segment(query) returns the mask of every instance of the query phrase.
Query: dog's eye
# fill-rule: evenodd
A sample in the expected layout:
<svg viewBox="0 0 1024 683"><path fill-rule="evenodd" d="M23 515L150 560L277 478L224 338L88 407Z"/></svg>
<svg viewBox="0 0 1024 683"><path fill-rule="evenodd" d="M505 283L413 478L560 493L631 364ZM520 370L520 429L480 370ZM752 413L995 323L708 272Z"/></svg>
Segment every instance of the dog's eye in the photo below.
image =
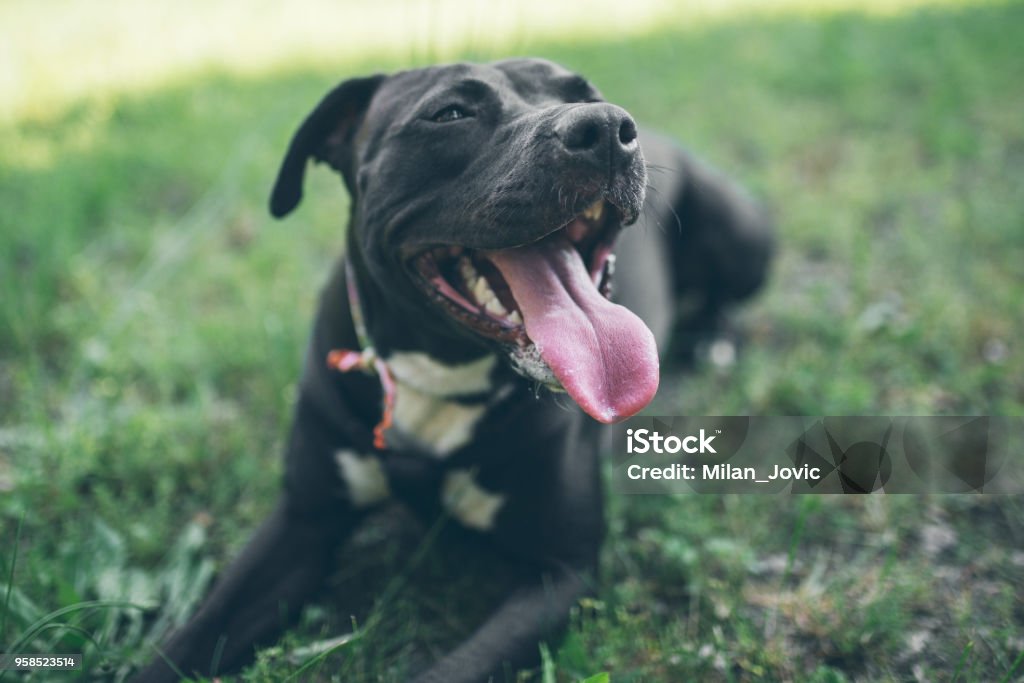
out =
<svg viewBox="0 0 1024 683"><path fill-rule="evenodd" d="M439 123L445 123L454 121L469 117L473 114L459 105L449 105L436 112L431 118L432 121Z"/></svg>

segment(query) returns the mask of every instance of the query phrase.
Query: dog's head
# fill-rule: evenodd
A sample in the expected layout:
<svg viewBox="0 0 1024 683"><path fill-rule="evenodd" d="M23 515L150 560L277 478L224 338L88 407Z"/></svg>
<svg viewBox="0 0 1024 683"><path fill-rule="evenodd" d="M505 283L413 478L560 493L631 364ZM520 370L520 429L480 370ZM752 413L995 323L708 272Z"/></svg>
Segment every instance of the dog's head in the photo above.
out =
<svg viewBox="0 0 1024 683"><path fill-rule="evenodd" d="M504 350L519 373L557 390L564 389L593 417L607 423L635 413L650 401L658 385L658 358L652 334L634 314L610 301L616 235L636 220L642 208L647 176L634 122L626 111L605 101L586 79L546 60L516 59L486 65L456 64L346 81L330 92L306 119L291 142L271 197L271 213L282 218L301 200L304 169L309 158L325 162L341 173L352 198L352 241L364 256L367 272L399 307L434 307L436 322L450 334L463 335Z"/></svg>

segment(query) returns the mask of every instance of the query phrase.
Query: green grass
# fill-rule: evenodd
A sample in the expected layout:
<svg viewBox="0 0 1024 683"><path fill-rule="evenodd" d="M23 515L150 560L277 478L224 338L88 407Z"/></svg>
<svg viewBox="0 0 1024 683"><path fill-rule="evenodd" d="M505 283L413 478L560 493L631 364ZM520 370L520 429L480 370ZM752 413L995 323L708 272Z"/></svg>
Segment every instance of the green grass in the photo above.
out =
<svg viewBox="0 0 1024 683"><path fill-rule="evenodd" d="M183 615L270 507L281 475L279 458L316 293L342 243L345 202L336 179L322 169L312 174L303 209L282 224L266 217L266 196L288 137L308 108L341 76L408 65L396 56L321 63L254 74L206 70L177 76L158 87L120 90L24 112L0 125L0 637L0 650L21 640L25 651L81 652L115 678L151 655L149 640ZM686 414L1024 414L1024 87L1024 55L1019 46L1024 4L964 8L936 7L883 16L844 12L780 11L748 20L737 14L691 25L683 13L651 32L568 44L523 41L520 48L579 68L642 122L676 136L766 198L780 224L780 253L769 289L738 316L746 338L735 366L706 364L672 382L664 410ZM756 680L1019 680L1024 674L1024 502L1018 497L919 497L821 498L613 495L598 597L580 604L565 641L550 646L541 679L570 682L607 671L612 681ZM303 647L356 630L356 636L294 679L392 681L465 635L499 593L501 568L444 535L423 545L426 532L393 511L377 519L350 544L348 563L324 599L279 646L262 653L246 680L279 681L301 669ZM490 57L478 44L469 56Z"/></svg>

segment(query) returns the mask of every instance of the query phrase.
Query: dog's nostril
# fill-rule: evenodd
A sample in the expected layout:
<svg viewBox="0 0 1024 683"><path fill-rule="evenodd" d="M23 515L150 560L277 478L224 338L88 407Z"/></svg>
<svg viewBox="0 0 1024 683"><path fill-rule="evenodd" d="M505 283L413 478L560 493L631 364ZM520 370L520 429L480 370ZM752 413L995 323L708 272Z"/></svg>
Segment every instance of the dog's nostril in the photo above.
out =
<svg viewBox="0 0 1024 683"><path fill-rule="evenodd" d="M636 139L638 135L636 124L632 119L627 118L620 124L618 135L620 141L623 145L627 145Z"/></svg>
<svg viewBox="0 0 1024 683"><path fill-rule="evenodd" d="M578 122L573 128L566 142L566 146L571 149L578 150L584 150L589 149L595 146L600 142L602 135L601 127L595 120L584 120Z"/></svg>

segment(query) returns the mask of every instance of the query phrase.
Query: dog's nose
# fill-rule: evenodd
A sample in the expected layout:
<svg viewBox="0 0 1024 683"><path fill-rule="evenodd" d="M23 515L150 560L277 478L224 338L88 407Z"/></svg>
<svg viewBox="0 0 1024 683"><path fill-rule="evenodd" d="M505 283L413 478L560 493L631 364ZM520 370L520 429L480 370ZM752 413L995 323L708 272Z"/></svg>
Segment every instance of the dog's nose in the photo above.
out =
<svg viewBox="0 0 1024 683"><path fill-rule="evenodd" d="M602 166L611 163L613 171L633 159L639 148L636 123L623 108L607 103L594 103L572 106L564 111L555 124L555 133L562 145L573 157Z"/></svg>

